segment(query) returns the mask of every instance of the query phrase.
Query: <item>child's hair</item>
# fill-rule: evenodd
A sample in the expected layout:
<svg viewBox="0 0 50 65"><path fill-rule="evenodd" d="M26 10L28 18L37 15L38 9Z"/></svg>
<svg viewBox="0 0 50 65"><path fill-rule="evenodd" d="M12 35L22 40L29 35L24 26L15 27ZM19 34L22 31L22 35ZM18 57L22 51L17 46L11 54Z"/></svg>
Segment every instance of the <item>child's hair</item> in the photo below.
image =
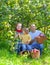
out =
<svg viewBox="0 0 50 65"><path fill-rule="evenodd" d="M27 33L29 32L29 28L23 28L23 31Z"/></svg>

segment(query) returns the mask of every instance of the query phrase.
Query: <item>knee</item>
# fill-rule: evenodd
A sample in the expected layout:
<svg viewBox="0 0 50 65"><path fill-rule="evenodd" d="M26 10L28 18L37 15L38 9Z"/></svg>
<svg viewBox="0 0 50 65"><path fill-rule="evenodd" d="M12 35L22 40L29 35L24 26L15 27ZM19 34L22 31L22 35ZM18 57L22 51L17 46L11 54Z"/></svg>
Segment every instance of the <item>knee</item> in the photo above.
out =
<svg viewBox="0 0 50 65"><path fill-rule="evenodd" d="M32 47L28 45L27 46L27 50L30 51L32 50Z"/></svg>
<svg viewBox="0 0 50 65"><path fill-rule="evenodd" d="M22 45L22 50L25 51L26 49L26 45Z"/></svg>
<svg viewBox="0 0 50 65"><path fill-rule="evenodd" d="M40 49L44 50L42 49L44 48L43 44L40 44Z"/></svg>

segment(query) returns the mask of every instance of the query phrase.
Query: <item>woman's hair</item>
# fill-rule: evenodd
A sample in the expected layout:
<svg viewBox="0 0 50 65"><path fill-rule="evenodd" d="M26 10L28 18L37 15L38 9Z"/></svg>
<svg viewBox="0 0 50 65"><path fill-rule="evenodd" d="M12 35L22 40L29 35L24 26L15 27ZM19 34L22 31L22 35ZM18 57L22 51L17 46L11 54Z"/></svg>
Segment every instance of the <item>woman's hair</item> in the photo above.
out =
<svg viewBox="0 0 50 65"><path fill-rule="evenodd" d="M18 24L22 27L22 23L18 23L17 23L15 27L15 29L16 31L16 27L18 26Z"/></svg>
<svg viewBox="0 0 50 65"><path fill-rule="evenodd" d="M22 26L22 24L21 23L17 23L16 27L18 25Z"/></svg>

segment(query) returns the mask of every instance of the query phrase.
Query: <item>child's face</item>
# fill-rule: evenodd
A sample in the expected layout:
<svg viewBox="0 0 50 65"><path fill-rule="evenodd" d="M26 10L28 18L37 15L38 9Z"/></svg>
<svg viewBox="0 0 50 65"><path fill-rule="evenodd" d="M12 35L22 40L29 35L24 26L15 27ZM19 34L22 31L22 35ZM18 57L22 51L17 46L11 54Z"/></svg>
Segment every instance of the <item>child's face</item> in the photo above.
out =
<svg viewBox="0 0 50 65"><path fill-rule="evenodd" d="M22 24L17 24L17 25L16 29L21 30L22 26Z"/></svg>
<svg viewBox="0 0 50 65"><path fill-rule="evenodd" d="M24 34L28 34L29 32L29 30L23 30L23 31Z"/></svg>

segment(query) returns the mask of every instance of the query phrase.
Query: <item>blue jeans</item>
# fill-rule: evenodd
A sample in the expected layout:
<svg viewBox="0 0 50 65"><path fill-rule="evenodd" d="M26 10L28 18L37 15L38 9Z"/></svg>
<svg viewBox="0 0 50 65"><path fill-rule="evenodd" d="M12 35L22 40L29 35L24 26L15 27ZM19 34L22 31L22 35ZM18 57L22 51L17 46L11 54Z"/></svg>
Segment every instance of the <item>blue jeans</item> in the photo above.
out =
<svg viewBox="0 0 50 65"><path fill-rule="evenodd" d="M36 42L35 42L30 45L32 49L36 48L36 49L40 50L40 54L42 54L42 51L44 47L43 44L40 44Z"/></svg>
<svg viewBox="0 0 50 65"><path fill-rule="evenodd" d="M42 44L40 44L40 53L41 55L44 48L44 45Z"/></svg>
<svg viewBox="0 0 50 65"><path fill-rule="evenodd" d="M21 53L19 52L22 51L22 43L20 42L17 43L19 44L15 44L15 50L17 53L17 54Z"/></svg>
<svg viewBox="0 0 50 65"><path fill-rule="evenodd" d="M31 51L32 49L30 45L22 43L18 43L17 46L17 50L16 48L17 53L20 53L22 51Z"/></svg>
<svg viewBox="0 0 50 65"><path fill-rule="evenodd" d="M22 44L22 51L31 51L32 49L30 45L28 44Z"/></svg>

